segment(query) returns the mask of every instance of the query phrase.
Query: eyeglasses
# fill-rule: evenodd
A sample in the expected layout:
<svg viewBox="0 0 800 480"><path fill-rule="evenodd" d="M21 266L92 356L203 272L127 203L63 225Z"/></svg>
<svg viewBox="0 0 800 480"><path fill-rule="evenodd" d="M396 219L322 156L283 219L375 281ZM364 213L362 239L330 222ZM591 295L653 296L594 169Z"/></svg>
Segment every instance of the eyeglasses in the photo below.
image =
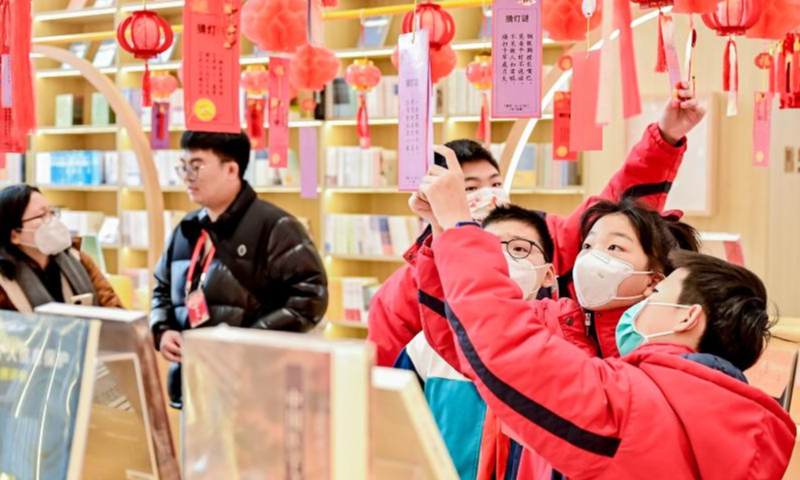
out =
<svg viewBox="0 0 800 480"><path fill-rule="evenodd" d="M537 251L541 253L544 258L544 250L535 242L520 238L501 242L505 247L509 255L516 259L526 259L532 252Z"/></svg>
<svg viewBox="0 0 800 480"><path fill-rule="evenodd" d="M21 220L21 223L24 224L32 221L41 219L44 222L48 222L54 219L59 219L61 213L60 209L56 208L51 208L44 213L40 215Z"/></svg>
<svg viewBox="0 0 800 480"><path fill-rule="evenodd" d="M178 176L182 178L185 176L186 180L191 182L196 181L199 177L199 172L206 167L204 164L196 165L188 164L190 165L180 165L175 167L175 170Z"/></svg>

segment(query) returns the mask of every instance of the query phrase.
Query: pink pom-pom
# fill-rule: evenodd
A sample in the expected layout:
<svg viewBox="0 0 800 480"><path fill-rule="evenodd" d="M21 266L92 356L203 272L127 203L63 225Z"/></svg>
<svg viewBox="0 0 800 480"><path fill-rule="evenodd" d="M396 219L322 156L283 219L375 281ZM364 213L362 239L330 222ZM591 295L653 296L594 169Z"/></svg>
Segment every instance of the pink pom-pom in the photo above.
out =
<svg viewBox="0 0 800 480"><path fill-rule="evenodd" d="M320 91L324 89L325 85L336 77L339 71L340 63L338 59L332 51L324 47L317 47L308 44L299 48L291 62L290 73L290 83L297 89Z"/></svg>
<svg viewBox="0 0 800 480"><path fill-rule="evenodd" d="M241 17L241 26L242 34L265 51L276 52L292 53L299 47L305 44L307 40L306 31L307 5L306 0L248 0L242 8Z"/></svg>

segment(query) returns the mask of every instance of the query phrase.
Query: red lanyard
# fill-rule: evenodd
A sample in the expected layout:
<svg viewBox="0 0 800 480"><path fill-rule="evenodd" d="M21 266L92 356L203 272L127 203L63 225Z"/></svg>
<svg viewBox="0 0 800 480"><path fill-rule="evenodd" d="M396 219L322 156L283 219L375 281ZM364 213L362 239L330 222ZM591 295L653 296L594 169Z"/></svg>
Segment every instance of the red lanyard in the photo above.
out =
<svg viewBox="0 0 800 480"><path fill-rule="evenodd" d="M197 242L194 249L187 275L187 279L185 288L187 296L190 293L196 266L203 248L209 237L207 232L204 230ZM203 283L205 282L205 278L215 254L215 248L212 244L207 256L198 286L198 289L202 287Z"/></svg>

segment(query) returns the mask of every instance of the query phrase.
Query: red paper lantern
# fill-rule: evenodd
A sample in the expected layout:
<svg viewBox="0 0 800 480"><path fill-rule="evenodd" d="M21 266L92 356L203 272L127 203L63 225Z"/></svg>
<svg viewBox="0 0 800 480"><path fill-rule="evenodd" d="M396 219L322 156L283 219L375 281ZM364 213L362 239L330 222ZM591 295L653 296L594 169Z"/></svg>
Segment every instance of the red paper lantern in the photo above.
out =
<svg viewBox="0 0 800 480"><path fill-rule="evenodd" d="M376 86L380 81L382 76L380 70L374 66L373 62L367 59L358 59L345 70L345 80L348 85L361 92L367 92Z"/></svg>
<svg viewBox="0 0 800 480"><path fill-rule="evenodd" d="M152 97L157 100L166 100L178 89L178 80L173 76L167 72L157 72L151 76L151 87Z"/></svg>
<svg viewBox="0 0 800 480"><path fill-rule="evenodd" d="M674 0L674 4L673 13L682 14L701 14L710 13L716 10L718 3L719 5L720 0Z"/></svg>
<svg viewBox="0 0 800 480"><path fill-rule="evenodd" d="M260 65L255 66L251 65L241 74L241 86L246 90L249 95L264 95L268 89L269 81L269 75L265 67Z"/></svg>
<svg viewBox="0 0 800 480"><path fill-rule="evenodd" d="M346 69L345 76L345 81L359 93L359 104L356 116L357 123L356 128L361 148L366 149L370 148L371 144L371 137L368 120L368 112L366 98L366 93L376 86L380 83L381 75L380 71L369 59L358 59Z"/></svg>
<svg viewBox="0 0 800 480"><path fill-rule="evenodd" d="M419 28L428 30L429 34L429 42L431 49L437 49L451 42L455 34L455 23L451 15L439 5L431 2L430 1L418 5L415 12L410 12L406 14L403 20L402 29L403 33L411 33L414 29L414 22L415 14L419 21Z"/></svg>
<svg viewBox="0 0 800 480"><path fill-rule="evenodd" d="M658 8L662 8L673 5L673 0L631 0L631 2L636 4L642 9Z"/></svg>
<svg viewBox="0 0 800 480"><path fill-rule="evenodd" d="M714 12L702 15L703 22L710 28L716 31L719 36L729 36L724 53L723 66L723 90L729 92L728 99L728 115L736 115L738 111L738 51L733 36L742 35L758 21L761 14L761 5L760 0L724 0L719 4Z"/></svg>
<svg viewBox="0 0 800 480"><path fill-rule="evenodd" d="M487 90L491 88L492 82L492 57L487 55L477 55L473 61L468 64L466 72L467 78L478 90Z"/></svg>
<svg viewBox="0 0 800 480"><path fill-rule="evenodd" d="M145 60L145 71L143 79L143 103L146 107L151 105L150 90L150 75L148 61L167 50L172 45L174 37L173 32L168 22L153 11L143 10L134 12L119 25L117 31L117 38L121 47L132 54L136 58ZM130 43L128 39L128 33L130 37Z"/></svg>
<svg viewBox="0 0 800 480"><path fill-rule="evenodd" d="M340 63L338 59L332 51L324 47L318 47L307 44L298 50L291 62L290 73L290 81L293 86L298 89L317 91L324 89L325 85L336 77L339 71Z"/></svg>
<svg viewBox="0 0 800 480"><path fill-rule="evenodd" d="M762 12L761 16L754 26L745 33L748 38L754 38L772 40L782 40L786 34L800 26L800 0L764 0L762 3Z"/></svg>
<svg viewBox="0 0 800 480"><path fill-rule="evenodd" d="M555 41L577 41L584 40L587 32L587 22L582 10L582 0L549 0L542 3L542 28L549 33L549 37ZM593 30L600 26L602 17L602 0L597 0L596 9L589 22L589 31Z"/></svg>
<svg viewBox="0 0 800 480"><path fill-rule="evenodd" d="M473 61L469 63L466 72L467 80L481 92L482 102L479 125L475 136L487 146L491 146L491 128L489 110L488 90L492 87L492 60L491 56L485 55L477 55Z"/></svg>
<svg viewBox="0 0 800 480"><path fill-rule="evenodd" d="M725 36L742 35L757 23L761 14L761 4L759 0L722 0L713 12L702 15L703 22L710 28L716 31L718 36Z"/></svg>
<svg viewBox="0 0 800 480"><path fill-rule="evenodd" d="M306 0L248 0L242 8L241 23L242 34L265 51L274 52L293 53L298 48L307 43L306 21L307 17L307 5Z"/></svg>
<svg viewBox="0 0 800 480"><path fill-rule="evenodd" d="M455 53L449 45L445 45L439 49L431 49L430 54L431 81L434 85L440 80L448 76L454 69L457 62L457 58Z"/></svg>

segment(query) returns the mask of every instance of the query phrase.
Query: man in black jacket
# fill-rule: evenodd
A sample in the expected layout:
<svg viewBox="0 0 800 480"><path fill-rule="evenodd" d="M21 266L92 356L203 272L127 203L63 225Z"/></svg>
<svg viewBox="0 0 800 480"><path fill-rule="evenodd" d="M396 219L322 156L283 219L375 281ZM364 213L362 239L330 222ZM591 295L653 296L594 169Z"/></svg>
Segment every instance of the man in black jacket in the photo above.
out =
<svg viewBox="0 0 800 480"><path fill-rule="evenodd" d="M267 202L260 200L243 176L249 162L250 142L245 134L225 134L186 131L181 140L184 157L178 171L185 183L191 200L204 207L187 215L174 232L156 270L150 319L156 345L166 359L171 362L168 387L172 406L180 409L182 402L180 369L182 340L180 332L193 328L208 327L224 324L236 327L301 332L309 331L322 319L328 305L327 280L323 264L312 241L302 225L290 214Z"/></svg>

